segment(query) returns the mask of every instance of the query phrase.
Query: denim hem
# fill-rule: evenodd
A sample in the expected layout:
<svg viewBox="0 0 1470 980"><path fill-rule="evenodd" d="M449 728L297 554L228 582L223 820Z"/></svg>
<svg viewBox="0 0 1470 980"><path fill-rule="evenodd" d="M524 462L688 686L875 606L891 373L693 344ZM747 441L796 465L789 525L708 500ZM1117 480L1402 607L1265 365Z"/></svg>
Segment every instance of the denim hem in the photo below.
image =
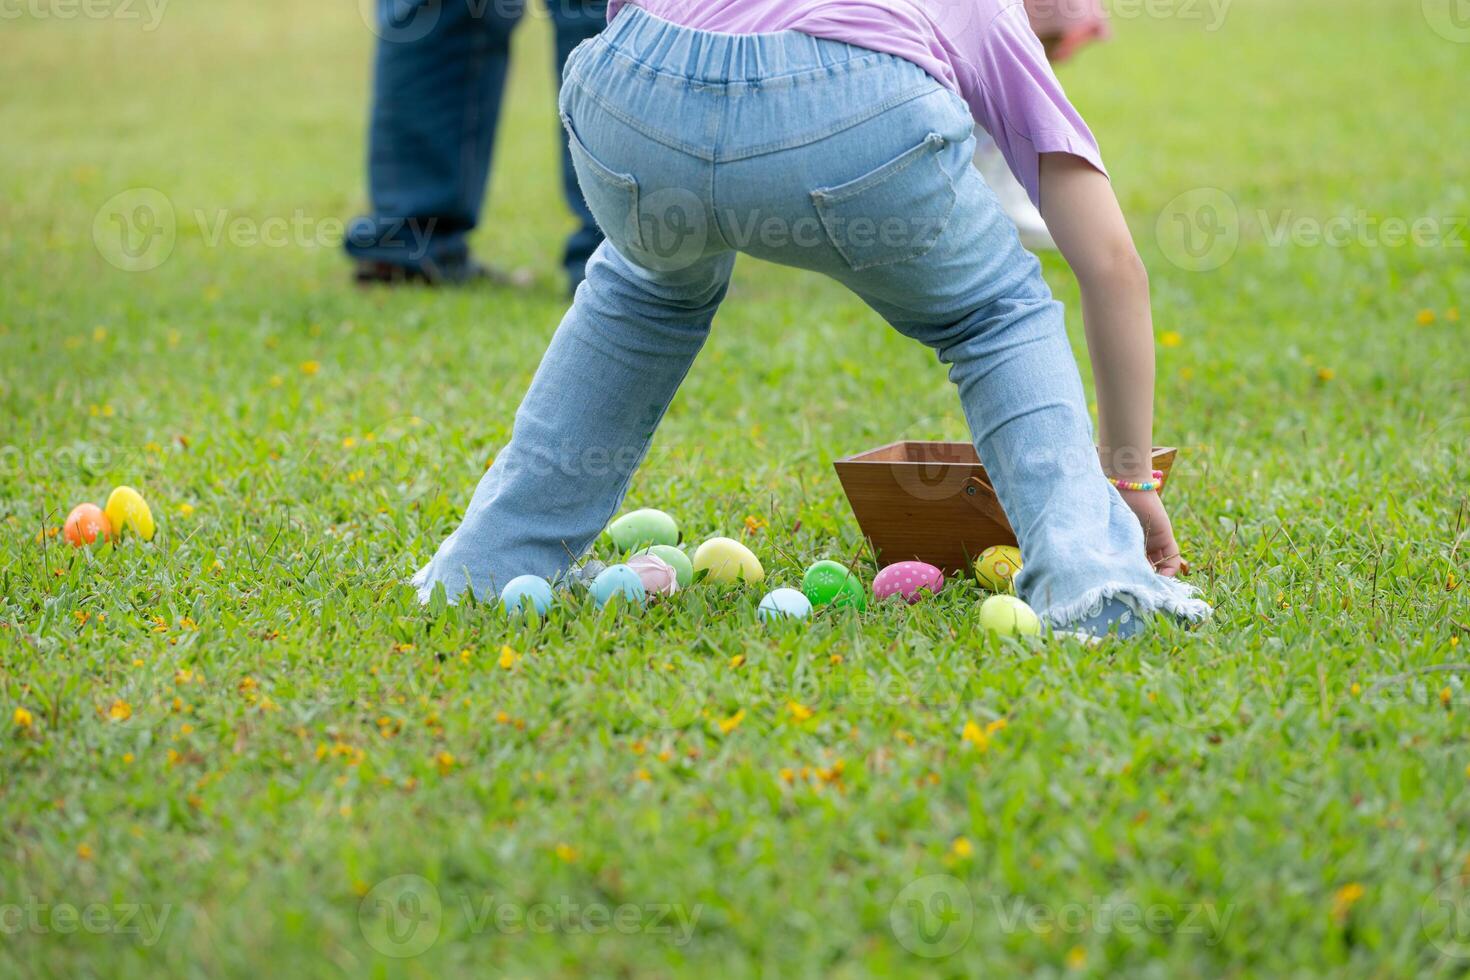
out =
<svg viewBox="0 0 1470 980"><path fill-rule="evenodd" d="M1202 623L1211 618L1213 611L1209 604L1198 597L1199 591L1197 587L1162 576L1156 576L1158 582L1150 586L1111 584L1090 589L1072 602L1050 605L1039 616L1051 626L1061 629L1100 614L1107 603L1116 600L1127 606L1139 617L1146 618L1161 612L1188 623Z"/></svg>

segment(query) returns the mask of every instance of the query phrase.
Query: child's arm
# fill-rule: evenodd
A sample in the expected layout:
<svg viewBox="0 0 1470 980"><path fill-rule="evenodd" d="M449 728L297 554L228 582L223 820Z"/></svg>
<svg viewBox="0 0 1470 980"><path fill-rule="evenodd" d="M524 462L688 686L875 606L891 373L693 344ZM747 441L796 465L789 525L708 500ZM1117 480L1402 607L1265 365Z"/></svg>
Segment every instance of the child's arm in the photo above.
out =
<svg viewBox="0 0 1470 980"><path fill-rule="evenodd" d="M1151 467L1155 357L1148 277L1107 177L1083 159L1066 153L1043 153L1040 160L1040 204L1047 226L1079 282L1087 344L1094 374L1104 469L1112 479L1148 481ZM1176 575L1183 565L1167 514L1155 492L1123 491L1123 497L1143 524L1149 556L1161 574Z"/></svg>

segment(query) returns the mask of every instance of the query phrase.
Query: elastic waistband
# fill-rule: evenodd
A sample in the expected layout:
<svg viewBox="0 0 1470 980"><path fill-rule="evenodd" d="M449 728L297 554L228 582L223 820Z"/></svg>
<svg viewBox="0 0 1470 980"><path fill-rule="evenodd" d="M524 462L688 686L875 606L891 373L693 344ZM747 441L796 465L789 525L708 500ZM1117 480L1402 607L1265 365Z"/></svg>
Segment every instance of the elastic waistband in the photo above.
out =
<svg viewBox="0 0 1470 980"><path fill-rule="evenodd" d="M630 4L623 7L599 37L604 46L654 71L676 75L707 84L761 83L792 75L834 68L859 60L892 57L842 42L818 38L794 30L755 34L732 34L700 30L677 25Z"/></svg>

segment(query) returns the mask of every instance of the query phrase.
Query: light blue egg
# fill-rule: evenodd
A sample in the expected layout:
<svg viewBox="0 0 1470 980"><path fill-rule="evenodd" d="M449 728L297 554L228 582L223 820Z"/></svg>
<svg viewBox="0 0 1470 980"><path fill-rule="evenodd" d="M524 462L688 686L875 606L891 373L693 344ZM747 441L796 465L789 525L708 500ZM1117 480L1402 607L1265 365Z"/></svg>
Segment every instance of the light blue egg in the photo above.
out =
<svg viewBox="0 0 1470 980"><path fill-rule="evenodd" d="M522 613L528 603L540 616L544 616L553 602L553 591L551 585L544 579L538 576L529 574L516 577L506 584L500 595L501 602L508 614L514 615Z"/></svg>
<svg viewBox="0 0 1470 980"><path fill-rule="evenodd" d="M642 603L646 600L646 591L636 571L625 564L616 564L608 567L594 579L589 589L590 593L598 605L602 606L617 596L621 596L625 602Z"/></svg>
<svg viewBox="0 0 1470 980"><path fill-rule="evenodd" d="M761 601L758 608L758 617L763 622L784 618L805 619L811 615L813 607L811 602L801 591L791 588L778 588L768 593Z"/></svg>

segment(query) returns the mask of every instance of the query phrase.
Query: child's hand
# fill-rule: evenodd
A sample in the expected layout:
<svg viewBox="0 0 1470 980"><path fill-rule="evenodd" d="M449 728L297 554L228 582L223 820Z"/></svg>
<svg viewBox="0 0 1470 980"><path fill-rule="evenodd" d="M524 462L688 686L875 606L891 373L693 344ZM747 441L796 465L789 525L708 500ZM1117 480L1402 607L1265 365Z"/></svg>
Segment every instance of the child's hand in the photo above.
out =
<svg viewBox="0 0 1470 980"><path fill-rule="evenodd" d="M1143 528L1147 555L1157 572L1171 578L1188 572L1188 564L1183 560L1173 534L1171 522L1156 491L1120 491L1123 499L1134 512Z"/></svg>

